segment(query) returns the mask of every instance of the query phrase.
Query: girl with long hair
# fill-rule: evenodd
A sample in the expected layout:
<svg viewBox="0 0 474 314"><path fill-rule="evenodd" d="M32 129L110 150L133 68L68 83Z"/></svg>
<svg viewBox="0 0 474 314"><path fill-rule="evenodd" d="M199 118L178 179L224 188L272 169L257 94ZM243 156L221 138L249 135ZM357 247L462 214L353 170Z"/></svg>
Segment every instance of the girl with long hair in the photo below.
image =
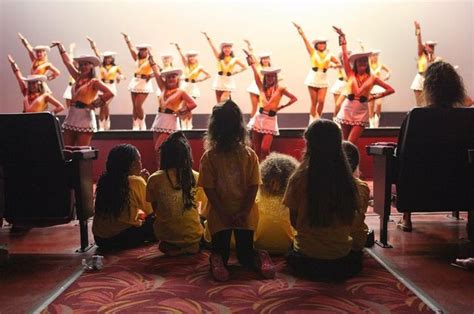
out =
<svg viewBox="0 0 474 314"><path fill-rule="evenodd" d="M210 258L211 273L216 281L226 281L230 278L227 266L230 252L230 242L232 234L234 234L236 245L237 257L241 265L248 268L257 268L265 278L274 278L275 270L267 251L255 251L253 245L254 232L258 222L258 213L255 202L258 187L261 183L257 155L247 144L247 132L240 109L232 100L228 100L214 107L211 115L205 140L205 146L206 150L201 159L198 185L203 187L208 199L207 212L208 227L211 235L212 243L212 252Z"/></svg>
<svg viewBox="0 0 474 314"><path fill-rule="evenodd" d="M160 241L159 248L165 255L193 254L199 252L199 243L203 234L203 230L198 210L200 205L197 196L197 185L198 173L192 170L192 156L190 144L182 132L178 131L173 133L160 145L160 169L149 177L147 185L147 201L151 202L156 218L154 225L155 238Z"/></svg>
<svg viewBox="0 0 474 314"><path fill-rule="evenodd" d="M246 67L242 62L235 57L232 49L233 43L229 41L224 41L220 43L220 51L217 50L211 39L206 32L202 32L206 38L212 50L217 61L218 74L215 78L212 87L216 95L216 99L218 103L230 98L230 93L236 90L236 86L234 78L235 75L244 71ZM240 70L234 71L236 65L240 66Z"/></svg>
<svg viewBox="0 0 474 314"><path fill-rule="evenodd" d="M61 42L53 42L53 46L57 46L59 50L61 57L69 73L75 81L72 87L72 98L68 113L63 123L64 137L64 144L72 146L90 146L93 133L97 131L94 109L104 106L113 95L110 89L102 82L96 78L95 69L100 63L100 59L95 56L86 55L73 58L77 63L78 67L76 67Z"/></svg>
<svg viewBox="0 0 474 314"><path fill-rule="evenodd" d="M110 89L115 96L117 93L117 89L116 84L120 83L121 80L126 79L120 67L115 64L115 58L116 52L110 51L106 51L101 54L96 45L96 44L90 37L86 37L90 44L91 48L94 52L97 57L100 58L102 57L102 62L100 68L100 78L103 83ZM109 106L113 98L110 98L106 105L100 108L99 115L99 131L109 130L111 122L110 121L110 113Z"/></svg>
<svg viewBox="0 0 474 314"><path fill-rule="evenodd" d="M358 208L358 201L357 188L350 168L342 150L342 134L337 124L329 120L319 119L311 124L305 132L306 150L301 164L289 181L283 202L290 210L290 221L296 232L294 247L287 259L289 265L296 274L319 280L342 279L351 276L360 271L360 267L355 267L361 264L362 254L351 251L352 241L350 234L355 215Z"/></svg>
<svg viewBox="0 0 474 314"><path fill-rule="evenodd" d="M53 114L56 114L64 110L64 106L51 94L45 92L43 85L47 78L43 75L28 75L27 77L23 77L22 73L16 63L10 55L8 55L8 59L11 65L14 74L18 82L22 94L24 98L23 101L23 112L39 112L47 110L49 103L54 107Z"/></svg>
<svg viewBox="0 0 474 314"><path fill-rule="evenodd" d="M339 35L339 42L342 47L342 55L344 68L348 79L347 88L347 97L341 105L341 109L336 117L335 121L341 125L344 139L356 143L366 127L369 126L369 119L368 102L377 99L382 98L395 92L393 88L376 76L371 75L368 58L372 52L357 52L353 53L349 56L347 51L345 35L340 28L333 27ZM375 85L380 86L385 89L381 94L371 95L370 92Z"/></svg>
<svg viewBox="0 0 474 314"><path fill-rule="evenodd" d="M311 69L306 78L305 83L308 87L311 101L310 116L309 123L321 117L324 107L325 99L328 86L327 77L327 71L330 67L331 63L337 66L341 66L336 57L331 54L327 48L327 39L323 38L317 38L310 44L301 27L301 26L293 22L294 25L303 39L305 45L311 61Z"/></svg>
<svg viewBox="0 0 474 314"><path fill-rule="evenodd" d="M95 206L95 215L92 229L96 243L99 247L110 248L120 248L129 247L141 244L147 241L154 241L153 226L154 215L151 204L146 201L146 181L149 172L142 168L140 152L133 145L127 144L120 144L111 149L107 158L106 169L99 179L97 184Z"/></svg>

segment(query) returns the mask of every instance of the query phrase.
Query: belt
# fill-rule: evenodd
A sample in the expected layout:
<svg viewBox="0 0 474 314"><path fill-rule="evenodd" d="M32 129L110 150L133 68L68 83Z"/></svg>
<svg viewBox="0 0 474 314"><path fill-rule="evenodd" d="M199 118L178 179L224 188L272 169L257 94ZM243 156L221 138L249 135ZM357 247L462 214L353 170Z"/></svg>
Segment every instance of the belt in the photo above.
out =
<svg viewBox="0 0 474 314"><path fill-rule="evenodd" d="M219 71L218 74L218 75L223 76L224 74L224 72L223 71ZM226 72L225 74L226 76L230 76L233 74L230 72Z"/></svg>
<svg viewBox="0 0 474 314"><path fill-rule="evenodd" d="M349 94L347 97L350 101L357 100L362 103L368 102L366 101L368 100L366 96L355 97L355 95L353 94Z"/></svg>
<svg viewBox="0 0 474 314"><path fill-rule="evenodd" d="M137 78L145 79L147 80L151 78L152 77L154 76L152 75L148 75L138 74L134 74L134 77Z"/></svg>
<svg viewBox="0 0 474 314"><path fill-rule="evenodd" d="M77 101L73 103L72 106L79 109L84 109L89 107L90 106L82 102L78 101Z"/></svg>
<svg viewBox="0 0 474 314"><path fill-rule="evenodd" d="M102 82L112 84L116 81L114 80L106 80L102 79Z"/></svg>
<svg viewBox="0 0 474 314"><path fill-rule="evenodd" d="M421 74L419 75L424 76L425 72L418 72L418 74Z"/></svg>
<svg viewBox="0 0 474 314"><path fill-rule="evenodd" d="M176 113L174 111L168 108L158 108L158 112L161 113L172 114Z"/></svg>
<svg viewBox="0 0 474 314"><path fill-rule="evenodd" d="M190 82L194 83L197 81L195 79L191 79L191 81L189 78L185 78L184 80L185 82L189 82L192 81Z"/></svg>
<svg viewBox="0 0 474 314"><path fill-rule="evenodd" d="M262 108L264 107L260 107L259 109L259 113L267 115L271 117L276 116L277 112L272 110L268 111L266 111Z"/></svg>
<svg viewBox="0 0 474 314"><path fill-rule="evenodd" d="M71 86L75 83L69 82L68 85Z"/></svg>
<svg viewBox="0 0 474 314"><path fill-rule="evenodd" d="M326 68L322 68L314 67L312 69L314 72L318 72L319 70L323 72L324 73L326 73L327 69Z"/></svg>
<svg viewBox="0 0 474 314"><path fill-rule="evenodd" d="M345 79L341 77L339 78L338 79L338 80L343 81Z"/></svg>

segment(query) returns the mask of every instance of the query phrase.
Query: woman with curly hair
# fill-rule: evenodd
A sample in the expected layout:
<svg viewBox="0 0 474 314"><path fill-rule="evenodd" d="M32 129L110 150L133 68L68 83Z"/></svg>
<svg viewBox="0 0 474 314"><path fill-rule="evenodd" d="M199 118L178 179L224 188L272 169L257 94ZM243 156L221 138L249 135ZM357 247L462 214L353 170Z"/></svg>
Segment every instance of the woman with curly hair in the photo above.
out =
<svg viewBox="0 0 474 314"><path fill-rule="evenodd" d="M99 247L112 248L124 248L138 245L146 241L154 241L153 226L154 215L151 204L146 201L146 180L149 173L142 166L140 152L131 144L121 144L114 147L109 153L106 164L106 169L99 179L96 190L95 213L92 229L96 243Z"/></svg>
<svg viewBox="0 0 474 314"><path fill-rule="evenodd" d="M466 94L464 85L461 77L452 65L443 61L438 61L430 65L425 72L423 90L423 94L428 108L440 109L447 108L457 108L465 106L469 106L469 98ZM404 212L403 216L396 226L403 231L408 232L412 232L412 227L411 212ZM403 134L406 127L406 121L405 119L401 126L399 134ZM398 147L402 146L403 137L398 139Z"/></svg>
<svg viewBox="0 0 474 314"><path fill-rule="evenodd" d="M159 170L151 175L147 184L147 200L151 203L157 217L154 224L155 237L160 241L159 249L165 254L172 256L183 254L193 254L199 252L199 243L203 234L203 230L198 211L200 204L198 197L197 184L198 173L192 170L192 157L190 144L182 132L178 131L173 133L161 144L160 151L161 162Z"/></svg>

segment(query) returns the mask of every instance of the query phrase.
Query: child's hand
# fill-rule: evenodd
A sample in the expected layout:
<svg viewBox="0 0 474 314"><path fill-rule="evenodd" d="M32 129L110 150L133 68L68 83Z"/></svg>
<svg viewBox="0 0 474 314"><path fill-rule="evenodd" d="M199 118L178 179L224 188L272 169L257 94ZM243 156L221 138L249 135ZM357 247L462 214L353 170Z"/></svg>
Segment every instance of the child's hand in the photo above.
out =
<svg viewBox="0 0 474 314"><path fill-rule="evenodd" d="M147 215L146 214L143 210L139 209L138 210L138 219L141 220L145 220Z"/></svg>
<svg viewBox="0 0 474 314"><path fill-rule="evenodd" d="M149 171L147 169L143 168L140 172L140 176L146 181L148 181L148 179L150 175Z"/></svg>

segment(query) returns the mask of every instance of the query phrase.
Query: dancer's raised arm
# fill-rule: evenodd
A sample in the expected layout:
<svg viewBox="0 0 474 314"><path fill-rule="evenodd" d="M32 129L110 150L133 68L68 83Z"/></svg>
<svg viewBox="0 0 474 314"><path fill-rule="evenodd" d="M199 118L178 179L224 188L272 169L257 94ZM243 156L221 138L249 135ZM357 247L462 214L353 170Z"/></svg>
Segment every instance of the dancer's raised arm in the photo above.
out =
<svg viewBox="0 0 474 314"><path fill-rule="evenodd" d="M36 56L34 52L33 48L29 43L27 39L20 33L18 33L18 35L22 43L27 50L30 58L32 62L36 60Z"/></svg>
<svg viewBox="0 0 474 314"><path fill-rule="evenodd" d="M294 26L295 26L298 31L298 32L301 36L304 42L306 48L310 56L311 55L312 55L314 51L314 49L309 42L302 29L301 26L294 22L292 22Z"/></svg>
<svg viewBox="0 0 474 314"><path fill-rule="evenodd" d="M188 66L188 63L186 58L182 52L182 51L178 43L170 43L175 46L181 58L182 62L185 67Z"/></svg>
<svg viewBox="0 0 474 314"><path fill-rule="evenodd" d="M158 86L159 86L160 90L164 90L165 89L165 85L163 79L161 75L161 71L160 71L159 67L154 60L153 56L150 53L148 59L148 60L151 67L153 71L154 75L156 81Z"/></svg>
<svg viewBox="0 0 474 314"><path fill-rule="evenodd" d="M421 56L424 52L424 46L422 41L421 30L420 25L418 21L416 21L414 22L415 28L415 34L417 38L417 48L418 56Z"/></svg>
<svg viewBox="0 0 474 314"><path fill-rule="evenodd" d="M79 78L79 72L77 68L74 65L72 60L66 51L63 44L61 42L57 41L53 41L51 47L57 46L59 50L62 60L71 76L76 80Z"/></svg>
<svg viewBox="0 0 474 314"><path fill-rule="evenodd" d="M26 94L27 96L27 86L24 80L21 72L18 66L14 60L11 55L8 55L8 60L11 66L13 72L16 78L20 88L21 93L25 96Z"/></svg>
<svg viewBox="0 0 474 314"><path fill-rule="evenodd" d="M211 38L208 36L207 32L201 32L206 38L217 60L218 58L219 60L219 55L220 55L219 51L218 51L213 43Z"/></svg>
<svg viewBox="0 0 474 314"><path fill-rule="evenodd" d="M347 48L345 35L341 29L334 26L333 25L333 29L338 33L339 37L339 45L341 46L342 52L342 58L345 72L348 78L353 72L350 66Z"/></svg>
<svg viewBox="0 0 474 314"><path fill-rule="evenodd" d="M138 57L137 54L137 50L133 47L129 37L128 34L126 34L122 32L121 34L122 34L128 47L134 61L136 61Z"/></svg>
<svg viewBox="0 0 474 314"><path fill-rule="evenodd" d="M100 52L97 47L96 44L93 39L88 36L86 36L86 39L89 41L91 48L95 54L98 58L101 58Z"/></svg>

